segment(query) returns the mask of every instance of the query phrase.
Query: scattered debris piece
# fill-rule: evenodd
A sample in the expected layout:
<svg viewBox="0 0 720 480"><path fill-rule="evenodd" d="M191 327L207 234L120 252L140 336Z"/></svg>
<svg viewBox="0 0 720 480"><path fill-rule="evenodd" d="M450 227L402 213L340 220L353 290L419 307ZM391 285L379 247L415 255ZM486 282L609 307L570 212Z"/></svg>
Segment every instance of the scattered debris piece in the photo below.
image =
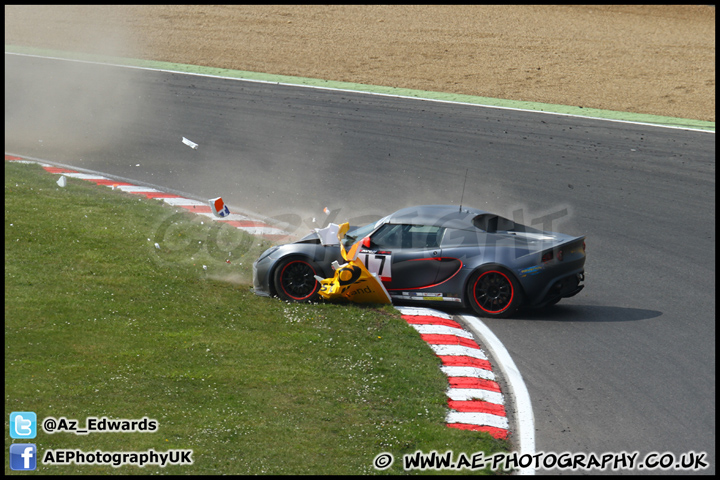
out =
<svg viewBox="0 0 720 480"><path fill-rule="evenodd" d="M58 180L56 183L61 187L65 187L67 183L66 177L63 174Z"/></svg>
<svg viewBox="0 0 720 480"><path fill-rule="evenodd" d="M209 202L212 209L213 214L218 217L226 217L230 215L229 208L224 203L221 197L219 197L214 199L210 199Z"/></svg>
<svg viewBox="0 0 720 480"><path fill-rule="evenodd" d="M197 149L198 148L198 144L195 143L184 137L183 136L182 141L183 143L187 145L193 149Z"/></svg>
<svg viewBox="0 0 720 480"><path fill-rule="evenodd" d="M340 226L336 224L332 223L326 227L321 229L315 227L315 231L318 235L323 246L334 245L338 245L339 243L338 234Z"/></svg>

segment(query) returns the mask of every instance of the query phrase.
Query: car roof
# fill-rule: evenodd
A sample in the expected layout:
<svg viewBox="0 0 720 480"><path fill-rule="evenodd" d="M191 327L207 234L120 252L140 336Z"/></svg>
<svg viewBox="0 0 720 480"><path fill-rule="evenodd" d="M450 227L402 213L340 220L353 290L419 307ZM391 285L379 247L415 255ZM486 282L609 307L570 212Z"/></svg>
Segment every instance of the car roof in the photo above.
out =
<svg viewBox="0 0 720 480"><path fill-rule="evenodd" d="M396 224L419 225L432 225L458 229L474 229L478 228L473 224L473 219L480 215L490 213L478 209L448 205L423 205L404 208L395 212L387 217L384 223Z"/></svg>

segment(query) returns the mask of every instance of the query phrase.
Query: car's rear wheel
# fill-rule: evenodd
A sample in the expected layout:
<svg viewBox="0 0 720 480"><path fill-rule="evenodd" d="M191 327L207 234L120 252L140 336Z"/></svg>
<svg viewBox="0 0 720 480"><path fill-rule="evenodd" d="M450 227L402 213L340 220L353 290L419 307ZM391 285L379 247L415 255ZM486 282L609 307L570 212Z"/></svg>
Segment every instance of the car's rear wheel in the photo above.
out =
<svg viewBox="0 0 720 480"><path fill-rule="evenodd" d="M301 258L290 258L281 261L275 270L274 277L274 285L277 296L286 301L300 302L313 301L318 298L317 293L320 287L320 283L314 277L320 273L319 267L313 262L309 260Z"/></svg>
<svg viewBox="0 0 720 480"><path fill-rule="evenodd" d="M472 275L468 283L467 292L468 301L475 312L481 316L496 318L505 318L515 313L522 303L523 293L519 284L512 274L499 267L492 267L478 271Z"/></svg>

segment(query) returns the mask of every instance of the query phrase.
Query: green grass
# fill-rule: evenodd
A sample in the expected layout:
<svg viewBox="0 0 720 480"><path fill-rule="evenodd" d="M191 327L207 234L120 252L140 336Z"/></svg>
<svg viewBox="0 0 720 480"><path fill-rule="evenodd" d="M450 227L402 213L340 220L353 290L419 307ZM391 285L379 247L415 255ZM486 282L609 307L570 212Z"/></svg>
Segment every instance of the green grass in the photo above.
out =
<svg viewBox="0 0 720 480"><path fill-rule="evenodd" d="M57 466L38 464L37 474L335 474L402 473L402 455L416 450L464 453L507 451L508 445L483 433L456 430L445 426L447 381L433 352L391 307L326 304L294 304L255 296L250 289L251 263L269 244L233 228L162 204L71 178L64 189L56 185L57 176L46 173L39 166L5 163L5 399L6 453L10 446L9 417L12 411L35 411L40 422L47 417L77 419L83 427L87 416L132 419L148 417L160 423L156 433L45 434L39 427L36 442L41 459L47 449L69 448L91 451L193 450L194 465L140 468L81 465ZM371 462L380 452L392 452L396 461L391 469L377 473ZM5 473L12 473L6 454Z"/></svg>

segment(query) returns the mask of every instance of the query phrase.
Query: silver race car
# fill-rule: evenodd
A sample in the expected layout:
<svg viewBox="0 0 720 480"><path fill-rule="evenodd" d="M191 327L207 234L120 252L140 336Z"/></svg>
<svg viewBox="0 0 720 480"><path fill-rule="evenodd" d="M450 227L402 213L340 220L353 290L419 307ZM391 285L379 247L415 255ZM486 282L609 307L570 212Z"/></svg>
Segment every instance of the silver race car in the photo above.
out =
<svg viewBox="0 0 720 480"><path fill-rule="evenodd" d="M465 207L433 205L404 208L373 223L359 227L351 227L341 241L346 250L357 243L357 258L380 280L393 301L430 303L449 302L472 308L478 315L488 317L509 317L521 306L546 306L575 295L584 288L585 238L538 230L485 211ZM296 242L269 248L253 264L254 292L263 296L277 296L286 301L311 301L317 299L320 282L316 279L334 276L333 262L344 263L339 244L330 245L322 241L319 232L313 232Z"/></svg>

